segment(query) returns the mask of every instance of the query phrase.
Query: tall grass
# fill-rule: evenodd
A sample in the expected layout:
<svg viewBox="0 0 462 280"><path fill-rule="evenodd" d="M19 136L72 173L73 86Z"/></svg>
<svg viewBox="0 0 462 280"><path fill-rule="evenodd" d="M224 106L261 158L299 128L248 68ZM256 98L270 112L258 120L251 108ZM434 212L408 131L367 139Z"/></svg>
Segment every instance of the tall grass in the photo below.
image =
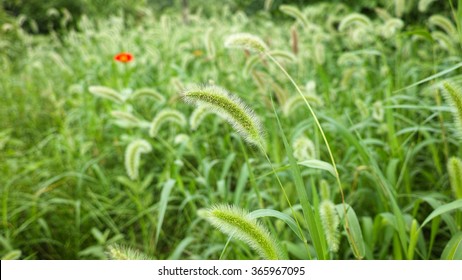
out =
<svg viewBox="0 0 462 280"><path fill-rule="evenodd" d="M342 4L321 3L298 9L286 5L280 10L291 17L282 22L265 11L254 17L224 9L209 17L194 13L189 15L189 23L184 25L181 14L154 15L145 11L142 22L119 15L96 20L83 16L76 29L60 35L30 35L21 28L19 21L1 29L0 43L2 49L21 47L22 56L11 56L13 49L0 53L0 192L1 200L0 257L11 259L96 259L117 258L192 259L251 259L270 256L244 238L231 238L235 225L231 224L222 232L197 214L215 205L233 205L229 213L239 213L250 227L261 230L277 244L277 256L292 259L435 259L457 257L457 245L462 227L457 175L458 159L462 158L459 123L454 121L454 102L441 96L461 84L460 21L453 18L460 8L435 15L422 3L420 8L429 20L417 30L403 18L411 12L394 6L371 15L356 14ZM250 107L261 123L236 130L225 119L208 116L181 102L182 94L198 83L222 87L237 95L234 99ZM247 33L240 46L252 50L229 50L224 46L229 34ZM135 59L127 64L113 60L114 54L129 51ZM266 132L264 149L254 149L248 139L260 141L262 129ZM131 146L144 138L142 151Z"/></svg>

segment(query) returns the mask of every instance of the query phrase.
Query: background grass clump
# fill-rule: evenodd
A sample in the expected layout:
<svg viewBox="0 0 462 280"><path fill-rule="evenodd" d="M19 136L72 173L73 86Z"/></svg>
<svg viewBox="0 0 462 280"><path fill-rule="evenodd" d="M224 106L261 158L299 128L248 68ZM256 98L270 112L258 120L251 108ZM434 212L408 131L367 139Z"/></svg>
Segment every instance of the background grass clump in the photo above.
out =
<svg viewBox="0 0 462 280"><path fill-rule="evenodd" d="M461 1L342 1L316 1L308 5L295 1L230 1L225 4L204 6L200 1L177 1L170 5L162 1L108 1L36 1L3 1L0 11L0 257L11 259L105 259L119 256L154 259L253 259L261 257L244 239L231 238L215 228L201 213L218 205L227 205L265 229L265 233L276 238L279 257L294 259L453 259L461 256L462 203L455 190L456 159L462 158L460 127L452 118L457 109L444 97L447 83L453 86L454 94L460 96L462 58ZM265 135L265 152L249 145L227 121L206 112L199 118L192 113L196 109L182 102L182 92L198 84L222 87L235 95L258 116ZM265 54L225 48L226 37L239 33L255 34L269 47ZM166 121L150 134L151 122L163 112L175 112L181 124ZM127 147L136 140L148 146L129 163L126 158ZM333 166L322 134L303 100L310 102L337 165ZM113 99L92 93L94 88L105 87L119 97ZM124 64L113 59L120 52L130 52L134 59ZM326 239L322 231L328 231L332 238ZM292 78L304 97L295 90Z"/></svg>

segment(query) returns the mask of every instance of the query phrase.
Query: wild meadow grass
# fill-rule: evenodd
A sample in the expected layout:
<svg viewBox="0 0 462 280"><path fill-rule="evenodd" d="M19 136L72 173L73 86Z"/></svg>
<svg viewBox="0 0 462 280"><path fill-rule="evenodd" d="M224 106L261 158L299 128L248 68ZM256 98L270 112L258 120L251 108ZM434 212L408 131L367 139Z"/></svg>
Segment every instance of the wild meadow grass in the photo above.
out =
<svg viewBox="0 0 462 280"><path fill-rule="evenodd" d="M461 136L462 105L461 1L443 14L432 14L429 1L420 1L415 10L428 18L419 26L407 24L400 6L390 9L377 9L367 16L340 4L322 3L305 7L279 6L285 20L275 20L265 9L251 17L225 8L211 16L192 12L186 24L180 13L155 14L145 9L138 20L117 14L105 19L80 18L77 29L62 34L32 35L22 29L21 22L0 26L0 53L0 187L1 202L0 255L4 259L310 259L462 259L462 155ZM113 58L125 51L134 57L125 62Z"/></svg>

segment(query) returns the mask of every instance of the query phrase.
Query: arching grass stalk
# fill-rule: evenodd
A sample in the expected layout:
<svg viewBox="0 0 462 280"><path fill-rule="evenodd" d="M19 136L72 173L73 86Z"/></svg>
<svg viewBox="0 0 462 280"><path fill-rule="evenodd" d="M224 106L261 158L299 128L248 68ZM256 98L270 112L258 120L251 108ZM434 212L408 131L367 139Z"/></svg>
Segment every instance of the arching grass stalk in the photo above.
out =
<svg viewBox="0 0 462 280"><path fill-rule="evenodd" d="M225 43L225 47L245 49L256 52L261 53L270 59L284 74L290 81L296 89L298 93L302 98L309 110L322 136L324 142L327 148L330 159L334 168L336 180L340 190L342 203L344 207L345 219L345 228L348 236L352 235L349 230L348 221L346 213L347 210L345 204L344 193L334 158L327 139L318 119L306 97L292 78L285 69L271 54L267 45L258 37L251 34L243 33L241 34L235 34L228 37ZM313 237L314 229L318 230L318 226L314 220L314 215L309 215L312 211L305 189L300 187L296 189L299 194L301 202L306 216L309 225L311 220L313 228L310 231L312 238L316 239L316 235ZM324 255L324 250L319 247L324 242L320 242L317 247L318 256L320 254ZM286 149L290 149L291 153L291 149L286 144ZM357 251L357 247L352 249ZM294 158L291 154L288 156ZM276 110L275 113L277 117ZM306 201L305 197L306 194Z"/></svg>
<svg viewBox="0 0 462 280"><path fill-rule="evenodd" d="M351 236L350 230L349 228L348 219L346 214L347 210L345 204L345 199L343 189L334 157L332 152L328 141L326 137L323 129L314 111L311 106L306 97L293 79L288 73L285 69L272 55L267 52L263 52L267 57L276 64L276 65L284 74L290 81L307 106L320 132L327 149L332 165L334 169L336 180L341 195L341 199L343 206L345 221L345 229L348 236ZM356 252L359 248L353 248Z"/></svg>
<svg viewBox="0 0 462 280"><path fill-rule="evenodd" d="M232 125L249 145L258 147L264 154L277 178L278 183L292 211L293 216L297 220L295 213L283 186L265 150L266 144L265 144L263 127L258 117L244 102L234 95L222 88L217 86L192 86L181 94L182 99L186 102L201 108L206 108L207 110L220 116ZM309 255L309 250L305 237L303 241ZM298 221L297 222L301 236L303 236L303 232ZM257 194L260 198L259 193Z"/></svg>

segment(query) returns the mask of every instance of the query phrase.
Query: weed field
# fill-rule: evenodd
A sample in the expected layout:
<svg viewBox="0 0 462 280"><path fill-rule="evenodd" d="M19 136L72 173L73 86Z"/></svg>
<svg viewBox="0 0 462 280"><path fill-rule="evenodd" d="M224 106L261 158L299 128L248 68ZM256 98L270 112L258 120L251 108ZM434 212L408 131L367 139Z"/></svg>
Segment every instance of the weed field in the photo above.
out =
<svg viewBox="0 0 462 280"><path fill-rule="evenodd" d="M0 23L0 255L2 259L391 259L462 259L462 1L451 1L433 13L437 1L384 1L392 4L359 10L337 1L298 5L266 0L253 15L225 5L206 11L202 9L154 11L146 7L129 16L119 9L106 17L94 18L86 14L74 19L63 10L48 9L48 17L56 17L63 26L72 19L76 26L64 30L52 29L47 32L30 32L31 23L19 15Z"/></svg>

